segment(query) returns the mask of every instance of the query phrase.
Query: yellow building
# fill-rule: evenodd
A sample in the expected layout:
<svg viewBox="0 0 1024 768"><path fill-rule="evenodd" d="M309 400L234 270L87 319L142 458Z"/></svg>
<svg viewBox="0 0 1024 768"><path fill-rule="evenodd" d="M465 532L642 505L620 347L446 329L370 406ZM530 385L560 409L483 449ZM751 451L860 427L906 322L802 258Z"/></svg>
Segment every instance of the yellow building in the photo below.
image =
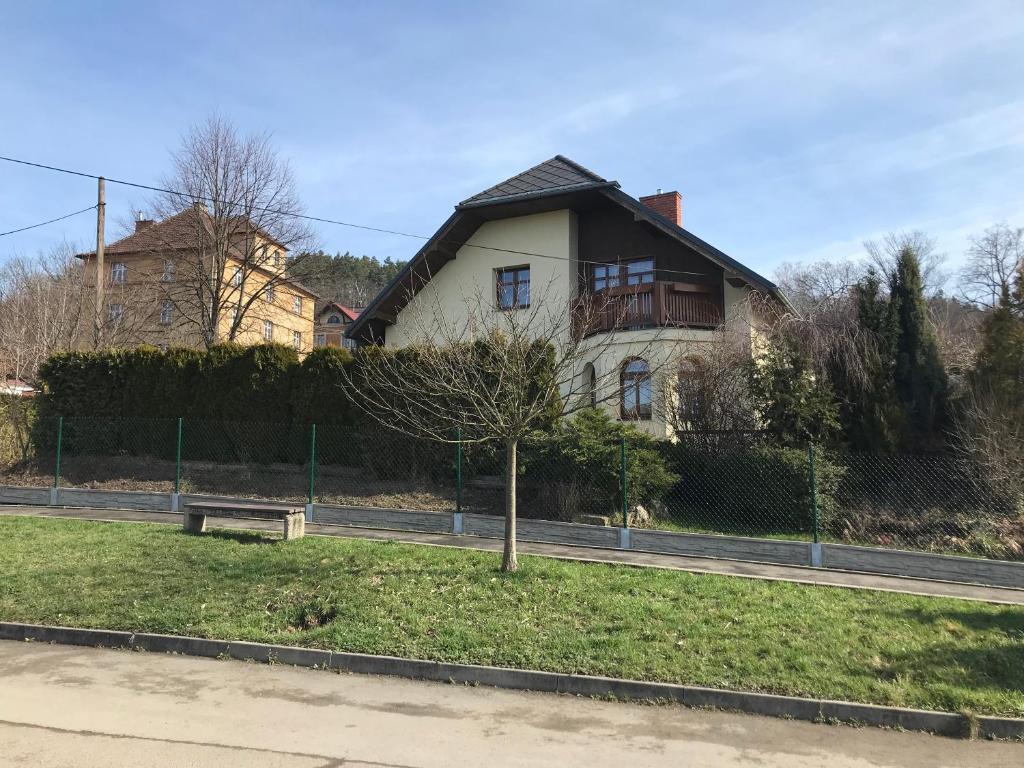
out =
<svg viewBox="0 0 1024 768"><path fill-rule="evenodd" d="M197 204L161 221L137 220L134 233L106 247L102 278L104 287L98 343L103 346L132 346L144 343L164 348L169 346L202 347L215 342L233 341L245 345L273 341L293 345L302 355L312 349L316 295L289 275L287 249L242 217L216 221L202 204ZM84 262L83 316L91 320L95 312L96 253L80 254ZM85 321L80 346L87 348L98 344L92 322Z"/></svg>

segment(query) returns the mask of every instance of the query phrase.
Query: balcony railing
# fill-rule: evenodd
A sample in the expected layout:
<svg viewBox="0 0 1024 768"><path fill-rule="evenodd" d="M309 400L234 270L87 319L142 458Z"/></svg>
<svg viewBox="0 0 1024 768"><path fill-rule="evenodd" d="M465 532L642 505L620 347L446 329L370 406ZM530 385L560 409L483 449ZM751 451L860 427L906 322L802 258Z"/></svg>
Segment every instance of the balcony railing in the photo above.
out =
<svg viewBox="0 0 1024 768"><path fill-rule="evenodd" d="M650 280L633 285L623 285L592 290L580 297L577 313L585 335L615 330L657 327L715 328L724 321L719 287L710 285Z"/></svg>

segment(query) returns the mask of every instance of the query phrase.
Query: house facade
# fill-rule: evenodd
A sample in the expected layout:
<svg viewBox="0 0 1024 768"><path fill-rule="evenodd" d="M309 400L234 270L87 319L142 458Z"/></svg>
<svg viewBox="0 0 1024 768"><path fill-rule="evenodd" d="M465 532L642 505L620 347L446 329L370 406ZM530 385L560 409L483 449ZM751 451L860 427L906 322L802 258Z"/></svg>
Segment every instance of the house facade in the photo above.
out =
<svg viewBox="0 0 1024 768"><path fill-rule="evenodd" d="M312 348L316 295L288 275L288 249L240 218L228 223L232 228L226 257L214 258L207 232L216 225L200 203L161 221L138 219L133 233L106 247L102 280L101 334L104 345L123 346L149 344L163 348L173 346L200 348L208 335L246 345L275 341L292 345L303 355ZM92 318L95 304L97 272L96 253L79 254L84 261L83 317ZM79 345L86 348L94 343L93 323L85 322Z"/></svg>
<svg viewBox="0 0 1024 768"><path fill-rule="evenodd" d="M358 317L359 311L334 302L329 302L316 313L313 335L314 347L322 347L343 348L354 350L357 345L355 341L345 336L347 329Z"/></svg>
<svg viewBox="0 0 1024 768"><path fill-rule="evenodd" d="M682 199L676 191L636 199L622 192L618 185L559 155L459 203L449 219L348 329L349 339L400 347L428 338L431 323L465 324L482 301L493 312L535 312L539 306L567 317L564 327L585 336L576 377L563 394L585 393L615 416L660 437L672 436L679 406L671 382L720 339L725 327L740 328L752 354L758 339L759 316L750 297L755 292L781 304L787 301L774 284L682 228ZM574 312L583 326L573 325Z"/></svg>

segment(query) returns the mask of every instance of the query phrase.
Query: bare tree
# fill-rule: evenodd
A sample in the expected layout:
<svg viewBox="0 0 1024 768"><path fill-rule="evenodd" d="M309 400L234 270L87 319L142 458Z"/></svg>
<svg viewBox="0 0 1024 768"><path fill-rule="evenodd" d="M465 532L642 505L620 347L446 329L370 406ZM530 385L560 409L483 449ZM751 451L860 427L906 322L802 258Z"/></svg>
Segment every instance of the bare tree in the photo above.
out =
<svg viewBox="0 0 1024 768"><path fill-rule="evenodd" d="M868 253L870 260L888 282L892 280L900 253L906 249L912 250L919 259L925 296L930 297L940 292L950 276L943 268L946 255L936 250L936 241L925 233L918 230L889 233L879 241L865 241L864 246Z"/></svg>
<svg viewBox="0 0 1024 768"><path fill-rule="evenodd" d="M311 250L313 234L305 221L296 215L303 212L290 166L272 148L268 134L241 136L231 123L216 116L190 130L173 156L174 171L162 181L167 191L152 202L157 217L181 216L181 224L187 231L189 256L178 264L174 288L166 293L182 322L195 330L207 346L226 340L233 340L250 325L253 308L276 288L305 278L302 255L284 260L286 249L300 254ZM155 252L172 243L157 243Z"/></svg>
<svg viewBox="0 0 1024 768"><path fill-rule="evenodd" d="M1024 512L1024 410L1019 402L995 391L992 387L976 386L967 388L954 412L954 448L980 468L982 476L989 485L1014 496L1019 511Z"/></svg>
<svg viewBox="0 0 1024 768"><path fill-rule="evenodd" d="M968 301L990 309L997 306L1003 297L1009 298L1016 280L1024 267L1024 228L1012 228L1003 222L988 228L982 235L971 238L971 245L967 252L967 263L960 273L960 294Z"/></svg>
<svg viewBox="0 0 1024 768"><path fill-rule="evenodd" d="M401 320L420 330L418 344L398 351L377 347L362 349L356 364L346 375L347 388L354 405L385 426L410 435L453 443L458 429L464 442L501 442L505 448L505 536L502 570L516 571L516 522L517 452L521 440L550 421L601 403L620 400L620 360L644 359L649 367L636 385L646 389L653 405L653 388L661 373L679 360L673 343L656 334L645 342L627 343L617 331L589 333L607 323L609 312L621 312L621 302L614 306L599 296L560 296L551 283L545 291L535 292L530 307L508 311L495 310L493 296L467 295L459 308L445 303L430 285L410 300ZM615 359L617 364L596 369L591 363L602 358Z"/></svg>

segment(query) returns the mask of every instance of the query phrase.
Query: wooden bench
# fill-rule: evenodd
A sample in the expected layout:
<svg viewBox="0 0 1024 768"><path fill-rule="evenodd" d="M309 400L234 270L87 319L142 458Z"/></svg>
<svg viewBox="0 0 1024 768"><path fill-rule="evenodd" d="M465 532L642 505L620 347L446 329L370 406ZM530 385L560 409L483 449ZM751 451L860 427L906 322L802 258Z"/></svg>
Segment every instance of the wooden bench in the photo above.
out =
<svg viewBox="0 0 1024 768"><path fill-rule="evenodd" d="M244 502L220 501L199 501L185 504L183 527L186 532L198 534L206 532L206 517L245 519L276 520L283 521L283 539L288 540L303 537L305 529L305 516L304 507L287 505L272 505Z"/></svg>

